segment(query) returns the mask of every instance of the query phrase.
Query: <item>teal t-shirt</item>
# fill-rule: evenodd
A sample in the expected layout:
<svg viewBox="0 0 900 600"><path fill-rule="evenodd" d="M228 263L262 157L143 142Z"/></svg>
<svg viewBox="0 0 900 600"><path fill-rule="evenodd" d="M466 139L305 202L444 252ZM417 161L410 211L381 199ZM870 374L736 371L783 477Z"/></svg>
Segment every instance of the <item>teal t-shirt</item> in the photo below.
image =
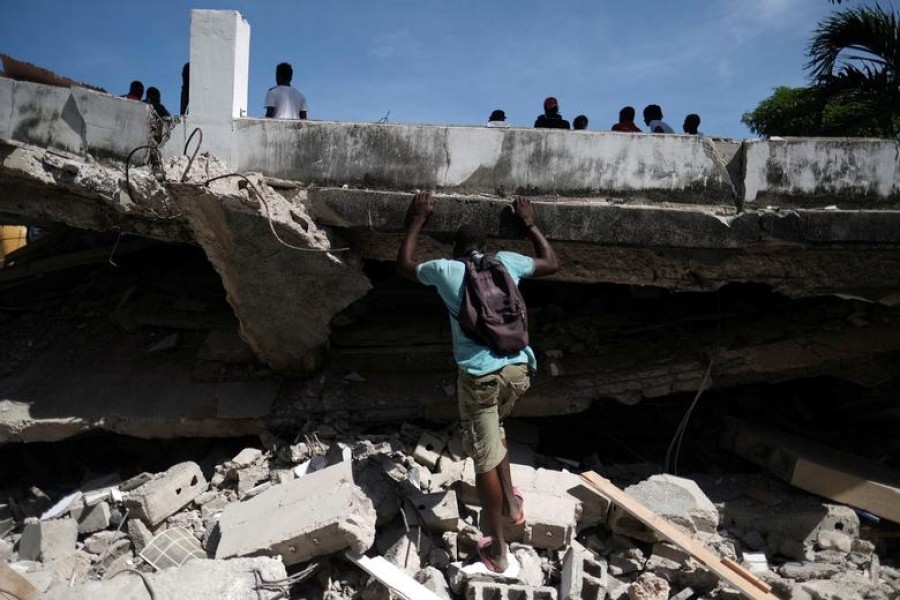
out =
<svg viewBox="0 0 900 600"><path fill-rule="evenodd" d="M488 348L473 341L466 336L459 325L458 316L462 300L465 271L465 264L459 260L437 259L418 264L416 271L417 279L423 284L436 287L449 312L455 361L461 369L474 376L479 376L496 371L509 364L528 364L532 369L536 369L537 362L533 351L529 345L517 354L506 356L496 355ZM531 257L508 251L501 251L496 254L517 286L521 278L531 276L534 270L534 261Z"/></svg>

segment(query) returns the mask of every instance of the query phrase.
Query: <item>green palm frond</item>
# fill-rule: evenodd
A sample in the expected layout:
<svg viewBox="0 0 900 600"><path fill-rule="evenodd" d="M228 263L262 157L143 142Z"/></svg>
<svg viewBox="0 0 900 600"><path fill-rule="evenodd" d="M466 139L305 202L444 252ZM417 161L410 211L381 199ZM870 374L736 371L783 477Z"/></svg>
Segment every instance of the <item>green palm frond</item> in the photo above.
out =
<svg viewBox="0 0 900 600"><path fill-rule="evenodd" d="M808 49L808 62L806 66L814 81L819 81L831 75L835 75L849 64L860 64L888 72L895 81L900 71L900 21L895 14L877 5L873 7L859 7L846 9L836 13L818 25Z"/></svg>

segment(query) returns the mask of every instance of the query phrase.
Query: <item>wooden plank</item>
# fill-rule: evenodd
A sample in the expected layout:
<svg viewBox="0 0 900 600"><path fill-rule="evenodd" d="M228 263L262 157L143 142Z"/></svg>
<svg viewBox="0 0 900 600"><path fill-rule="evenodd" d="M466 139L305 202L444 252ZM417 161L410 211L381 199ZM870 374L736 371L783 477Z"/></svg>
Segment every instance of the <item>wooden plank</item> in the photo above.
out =
<svg viewBox="0 0 900 600"><path fill-rule="evenodd" d="M875 515L900 524L900 488L860 476L826 464L821 464L805 458L798 458L795 464L793 475L790 482L794 486L839 502L866 510Z"/></svg>
<svg viewBox="0 0 900 600"><path fill-rule="evenodd" d="M849 454L807 439L798 437L787 433L730 418L728 434L723 445L737 454L771 471L777 476L794 486L835 501L865 510L881 518L900 523L900 473L865 458Z"/></svg>
<svg viewBox="0 0 900 600"><path fill-rule="evenodd" d="M734 571L753 585L766 593L771 592L771 586L759 579L750 571L732 559L724 556L721 560L722 564Z"/></svg>
<svg viewBox="0 0 900 600"><path fill-rule="evenodd" d="M381 556L369 557L363 555L359 556L346 552L345 557L389 588L393 594L404 600L440 600L440 597L413 579L404 572Z"/></svg>
<svg viewBox="0 0 900 600"><path fill-rule="evenodd" d="M0 597L7 598L16 598L22 600L38 600L42 594L24 577L10 567L5 563L0 563Z"/></svg>
<svg viewBox="0 0 900 600"><path fill-rule="evenodd" d="M725 565L720 558L672 524L650 510L610 482L593 472L589 471L580 475L590 488L609 499L613 503L670 542L690 553L693 558L712 571L721 579L739 591L747 598L754 600L778 600L770 592L763 589L766 584L760 581L748 572L739 573Z"/></svg>

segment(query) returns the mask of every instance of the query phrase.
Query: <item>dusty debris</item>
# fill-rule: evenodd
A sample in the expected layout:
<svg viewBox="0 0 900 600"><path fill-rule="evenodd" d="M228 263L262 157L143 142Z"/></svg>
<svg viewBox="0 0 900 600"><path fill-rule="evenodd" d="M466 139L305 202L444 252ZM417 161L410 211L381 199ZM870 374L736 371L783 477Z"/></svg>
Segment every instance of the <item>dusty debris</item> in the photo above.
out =
<svg viewBox="0 0 900 600"><path fill-rule="evenodd" d="M786 487L766 487L759 479L729 483L734 497L715 505L704 493L706 481L651 475L623 492L596 494L593 481L562 470L559 462L519 448L514 454L529 464L513 464L513 479L525 494L526 525L508 530L513 569L506 578L473 569L480 514L473 472L447 432L406 425L392 434L365 434L338 420L310 425L289 440L267 432L259 444L225 456L203 469L196 463L180 463L159 474L140 473L123 483L117 476L96 480L58 498L34 490L32 510L49 518L28 520L11 510L13 528L5 537L12 569L40 591L66 598L111 598L140 589L192 589L208 578L222 577L242 593L267 598L279 586L294 597L353 598L518 598L581 600L676 598L680 600L789 597L835 598L855 597L890 598L900 589L900 572L892 561L879 558L875 545L860 538L860 521L850 519L845 507L818 505ZM654 505L656 509L626 527L620 507L633 518L635 500ZM774 507L742 493L754 486L780 500ZM776 520L771 511L780 509L797 527ZM760 524L770 518L780 529L778 536Z"/></svg>

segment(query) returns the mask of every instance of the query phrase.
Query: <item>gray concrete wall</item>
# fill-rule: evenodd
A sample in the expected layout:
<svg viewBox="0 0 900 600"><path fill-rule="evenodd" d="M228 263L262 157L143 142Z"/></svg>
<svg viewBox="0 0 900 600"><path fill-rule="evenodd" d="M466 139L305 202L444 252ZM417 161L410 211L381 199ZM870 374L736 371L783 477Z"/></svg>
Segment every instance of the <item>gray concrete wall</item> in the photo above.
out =
<svg viewBox="0 0 900 600"><path fill-rule="evenodd" d="M840 208L888 208L900 206L900 142L884 140L837 138L791 138L777 141L749 141L745 143L745 202L749 205L777 205L783 208L836 205Z"/></svg>
<svg viewBox="0 0 900 600"><path fill-rule="evenodd" d="M663 136L531 129L380 124L243 119L235 121L233 147L234 167L241 171L260 171L272 176L322 185L343 185L402 190L429 188L465 193L517 193L545 195L609 197L637 202L671 202L735 206L734 189L727 170L728 150L722 157L710 140L691 136Z"/></svg>
<svg viewBox="0 0 900 600"><path fill-rule="evenodd" d="M97 158L112 158L122 161L133 148L146 144L149 138L148 105L84 89L69 89L13 80L0 77L0 137L47 148L52 148L78 154L89 154Z"/></svg>

